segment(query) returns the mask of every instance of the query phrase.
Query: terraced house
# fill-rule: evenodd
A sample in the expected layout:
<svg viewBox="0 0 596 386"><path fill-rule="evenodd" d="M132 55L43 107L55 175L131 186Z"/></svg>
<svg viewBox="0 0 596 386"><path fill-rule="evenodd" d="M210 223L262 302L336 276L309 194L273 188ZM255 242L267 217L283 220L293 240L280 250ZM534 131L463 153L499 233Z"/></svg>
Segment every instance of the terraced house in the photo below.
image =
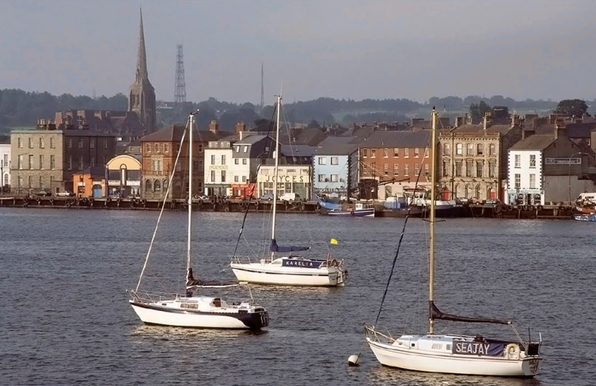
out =
<svg viewBox="0 0 596 386"><path fill-rule="evenodd" d="M486 116L481 124L463 124L462 120L458 118L454 128L439 131L440 161L439 167L440 173L440 189L443 199L462 199L480 201L488 199L498 199L503 200L506 188L507 172L507 151L522 138L522 129L519 117L513 115L509 124L491 124L490 118Z"/></svg>

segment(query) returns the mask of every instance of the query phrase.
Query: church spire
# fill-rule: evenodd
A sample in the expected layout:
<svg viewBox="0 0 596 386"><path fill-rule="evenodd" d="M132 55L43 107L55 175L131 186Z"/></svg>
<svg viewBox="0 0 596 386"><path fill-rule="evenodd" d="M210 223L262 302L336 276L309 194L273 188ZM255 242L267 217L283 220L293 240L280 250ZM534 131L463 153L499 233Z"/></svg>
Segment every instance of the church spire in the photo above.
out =
<svg viewBox="0 0 596 386"><path fill-rule="evenodd" d="M147 66L145 44L143 24L142 9L140 7L140 19L139 42L137 60L137 64L136 75L137 81L142 80L148 79L148 75Z"/></svg>
<svg viewBox="0 0 596 386"><path fill-rule="evenodd" d="M139 40L135 81L130 87L129 100L129 111L135 112L139 118L140 122L145 126L145 130L147 134L155 131L156 121L156 102L155 91L148 78L147 63L144 34L142 11L140 8L140 17Z"/></svg>

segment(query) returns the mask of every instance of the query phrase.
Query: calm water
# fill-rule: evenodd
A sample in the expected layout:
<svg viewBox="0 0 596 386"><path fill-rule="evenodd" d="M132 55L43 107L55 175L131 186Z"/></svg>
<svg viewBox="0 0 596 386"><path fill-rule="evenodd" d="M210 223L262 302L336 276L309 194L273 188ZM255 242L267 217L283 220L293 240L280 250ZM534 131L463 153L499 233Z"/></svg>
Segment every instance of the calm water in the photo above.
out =
<svg viewBox="0 0 596 386"><path fill-rule="evenodd" d="M593 292L596 275L595 224L565 221L454 219L437 224L437 305L446 312L516 319L521 335L542 333L544 361L539 376L529 380L422 374L381 367L364 344L363 323L374 321L392 261L403 219L346 219L309 215L280 215L278 241L307 242L323 257L329 246L333 255L346 259L350 275L347 287L331 289L300 289L251 286L253 296L270 311L272 323L263 333L190 330L143 326L127 302L126 289L135 287L156 220L157 212L0 209L1 260L0 293L2 308L0 315L0 383L8 385L70 385L75 384L130 385L188 384L219 385L594 385L596 381L594 334L596 302ZM380 322L394 333L423 331L426 327L426 302L427 226L421 219L411 219ZM195 220L195 269L202 278L234 278L228 266L242 219L240 214L197 213ZM184 273L185 213L165 213L143 289L180 290ZM239 250L244 254L258 255L265 248L268 231L267 215L250 215L247 224ZM439 331L446 326L453 332L476 332L475 326L439 322ZM481 332L511 336L505 327L483 326ZM346 366L348 356L362 351L360 368ZM338 245L327 244L332 237L339 241ZM245 288L239 297L250 296Z"/></svg>

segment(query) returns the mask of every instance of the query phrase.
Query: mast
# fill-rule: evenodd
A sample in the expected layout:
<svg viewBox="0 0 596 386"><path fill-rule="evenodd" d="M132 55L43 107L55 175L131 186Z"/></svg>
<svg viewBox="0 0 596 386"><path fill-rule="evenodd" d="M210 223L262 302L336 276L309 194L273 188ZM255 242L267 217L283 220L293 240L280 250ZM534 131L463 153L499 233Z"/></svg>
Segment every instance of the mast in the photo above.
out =
<svg viewBox="0 0 596 386"><path fill-rule="evenodd" d="M191 267L191 246L192 224L192 189L193 161L193 131L195 120L194 112L189 115L189 125L188 123L189 131L189 162L188 167L189 171L188 194L188 224L187 228L188 232L187 237L187 273Z"/></svg>
<svg viewBox="0 0 596 386"><path fill-rule="evenodd" d="M434 242L435 224L435 219L436 171L436 130L437 112L434 106L431 115L432 127L431 142L431 201L430 220L429 218L430 226L429 234L430 239L429 250L429 334L434 334L434 322L432 316L432 309L434 302L434 274L435 246Z"/></svg>
<svg viewBox="0 0 596 386"><path fill-rule="evenodd" d="M272 224L272 233L271 237L273 241L275 238L276 211L277 197L278 163L279 147L280 118L281 100L281 95L277 95L277 106L276 129L275 147L274 156L275 161L274 166L274 177L273 181L274 185L273 192L273 201ZM271 259L273 262L274 253L275 252L271 252Z"/></svg>

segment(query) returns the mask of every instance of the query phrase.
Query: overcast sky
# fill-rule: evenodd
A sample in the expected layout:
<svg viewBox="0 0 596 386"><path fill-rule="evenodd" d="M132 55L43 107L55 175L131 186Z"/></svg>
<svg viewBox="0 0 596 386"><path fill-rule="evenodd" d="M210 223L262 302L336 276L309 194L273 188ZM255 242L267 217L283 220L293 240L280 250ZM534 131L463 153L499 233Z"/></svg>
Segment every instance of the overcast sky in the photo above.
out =
<svg viewBox="0 0 596 386"><path fill-rule="evenodd" d="M230 102L260 102L261 62L265 68L265 103L271 104L282 83L285 102L326 97L360 99L405 98L422 101L434 96L501 95L519 99L594 99L596 95L595 77L596 59L596 1L552 0L435 1L361 0L263 0L160 1L84 0L0 1L0 88L16 88L60 94L111 96L120 92L127 94L134 77L138 42L139 4L143 10L149 76L159 100L173 100L175 85L176 45L183 42L187 99L197 102L211 97Z"/></svg>

